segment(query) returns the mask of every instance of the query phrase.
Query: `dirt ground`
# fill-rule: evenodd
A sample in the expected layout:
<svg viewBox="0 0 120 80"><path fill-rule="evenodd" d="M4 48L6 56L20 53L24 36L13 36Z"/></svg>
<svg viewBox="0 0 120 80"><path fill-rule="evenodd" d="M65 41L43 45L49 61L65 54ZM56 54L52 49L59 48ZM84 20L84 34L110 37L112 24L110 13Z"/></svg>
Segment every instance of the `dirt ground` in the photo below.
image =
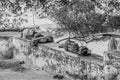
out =
<svg viewBox="0 0 120 80"><path fill-rule="evenodd" d="M22 72L11 70L11 68L9 69L10 68L6 69L1 68L1 59L0 61L0 80L56 80L58 79L53 79L53 75L48 74L47 72L35 69L31 68L31 66L27 64L22 65L25 66L27 68L29 68L23 72ZM14 60L7 60L4 62L14 62ZM70 80L65 78L63 79L60 80Z"/></svg>
<svg viewBox="0 0 120 80"><path fill-rule="evenodd" d="M33 71L31 70L23 73L15 72L14 72L10 70L2 70L4 71L0 71L0 80L56 80L54 79L53 79L52 75L50 75L47 73L43 71ZM63 79L61 80L65 80L67 79Z"/></svg>

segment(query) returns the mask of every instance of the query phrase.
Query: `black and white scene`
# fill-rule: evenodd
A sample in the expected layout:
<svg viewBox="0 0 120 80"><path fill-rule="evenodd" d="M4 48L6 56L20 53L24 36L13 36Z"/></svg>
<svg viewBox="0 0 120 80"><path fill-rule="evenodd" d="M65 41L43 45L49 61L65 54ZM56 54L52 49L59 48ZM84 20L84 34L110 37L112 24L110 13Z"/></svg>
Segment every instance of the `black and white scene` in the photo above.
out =
<svg viewBox="0 0 120 80"><path fill-rule="evenodd" d="M120 0L0 0L0 80L120 80Z"/></svg>

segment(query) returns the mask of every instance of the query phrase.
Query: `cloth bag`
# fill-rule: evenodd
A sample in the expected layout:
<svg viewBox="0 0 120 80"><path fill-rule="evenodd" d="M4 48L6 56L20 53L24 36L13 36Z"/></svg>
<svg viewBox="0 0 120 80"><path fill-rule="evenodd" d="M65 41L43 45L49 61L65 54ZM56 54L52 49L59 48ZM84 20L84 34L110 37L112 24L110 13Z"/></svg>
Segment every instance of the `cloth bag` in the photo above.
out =
<svg viewBox="0 0 120 80"><path fill-rule="evenodd" d="M118 43L117 40L112 37L111 38L108 44L108 51L112 51L117 50Z"/></svg>

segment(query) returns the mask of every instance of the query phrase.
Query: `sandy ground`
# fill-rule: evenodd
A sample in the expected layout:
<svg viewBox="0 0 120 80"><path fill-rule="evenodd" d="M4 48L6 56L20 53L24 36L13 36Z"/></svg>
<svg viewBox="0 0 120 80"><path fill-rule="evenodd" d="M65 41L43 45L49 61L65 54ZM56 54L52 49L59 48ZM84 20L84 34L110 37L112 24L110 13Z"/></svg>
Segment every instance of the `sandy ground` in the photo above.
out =
<svg viewBox="0 0 120 80"><path fill-rule="evenodd" d="M53 75L51 75L51 74L41 70L37 70L39 69L33 67L30 63L27 63L23 65L26 69L27 67L27 70L23 72L15 72L9 69L3 69L5 70L0 69L0 80L56 80L58 79L53 79ZM9 62L13 62L16 60L3 60ZM65 78L63 79L60 80L70 80ZM1 58L0 60L1 62Z"/></svg>
<svg viewBox="0 0 120 80"><path fill-rule="evenodd" d="M52 75L50 75L47 73L43 71L35 71L31 70L23 73L18 72L14 72L10 70L2 70L4 71L0 71L0 80L56 80L54 79L53 79ZM61 79L64 80L68 80L66 79Z"/></svg>

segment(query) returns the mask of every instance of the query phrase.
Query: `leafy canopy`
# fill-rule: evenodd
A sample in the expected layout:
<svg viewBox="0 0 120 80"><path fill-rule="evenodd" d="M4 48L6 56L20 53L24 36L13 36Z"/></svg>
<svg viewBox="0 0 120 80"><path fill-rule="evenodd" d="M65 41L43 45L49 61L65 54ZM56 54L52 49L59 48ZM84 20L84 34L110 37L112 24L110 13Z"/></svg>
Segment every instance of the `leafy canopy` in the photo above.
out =
<svg viewBox="0 0 120 80"><path fill-rule="evenodd" d="M42 18L47 17L56 22L60 26L61 30L66 32L66 31L71 33L72 34L79 36L87 36L90 34L92 34L100 32L105 32L107 31L119 29L119 22L120 18L118 13L118 15L115 15L116 11L119 11L120 7L120 1L118 0L0 0L0 11L8 13L6 12L8 11L17 16L20 16L29 11L33 12L34 15L38 18ZM104 12L102 15L101 12L97 13L96 12L96 8ZM3 15L3 13L2 12L0 16L1 22L4 22L2 19ZM16 25L18 25L17 23L16 21ZM20 22L22 22L21 20Z"/></svg>

